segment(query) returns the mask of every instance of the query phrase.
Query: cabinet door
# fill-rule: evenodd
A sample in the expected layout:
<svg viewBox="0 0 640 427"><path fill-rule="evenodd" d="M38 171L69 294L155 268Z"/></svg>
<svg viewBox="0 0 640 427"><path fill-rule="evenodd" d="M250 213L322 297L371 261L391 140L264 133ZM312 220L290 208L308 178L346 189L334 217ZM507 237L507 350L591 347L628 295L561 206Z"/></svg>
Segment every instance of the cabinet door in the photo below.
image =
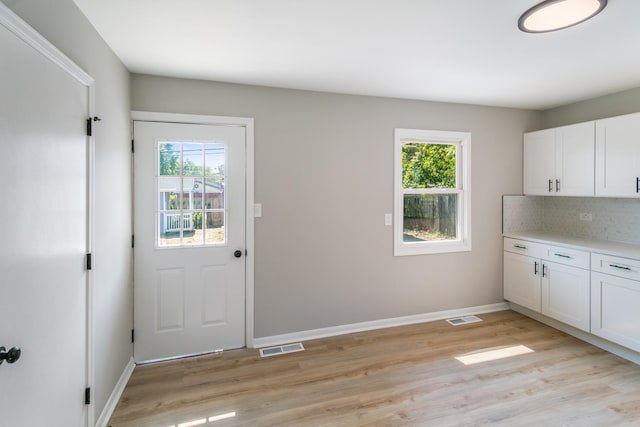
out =
<svg viewBox="0 0 640 427"><path fill-rule="evenodd" d="M543 314L582 330L589 332L590 328L590 275L589 271L543 260L542 283L542 314Z"/></svg>
<svg viewBox="0 0 640 427"><path fill-rule="evenodd" d="M509 301L540 313L541 306L540 279L539 275L540 269L540 261L539 259L513 253L504 251L504 298Z"/></svg>
<svg viewBox="0 0 640 427"><path fill-rule="evenodd" d="M553 183L555 194L566 196L594 196L594 186L595 130L595 121L568 126L564 126L556 129L556 168L555 179Z"/></svg>
<svg viewBox="0 0 640 427"><path fill-rule="evenodd" d="M617 197L640 197L640 113L626 115L596 121L596 196Z"/></svg>
<svg viewBox="0 0 640 427"><path fill-rule="evenodd" d="M524 134L524 142L523 155L524 159L523 172L523 192L527 195L549 195L555 192L555 187L549 185L549 180L555 186L555 129L547 129L542 131L532 132Z"/></svg>
<svg viewBox="0 0 640 427"><path fill-rule="evenodd" d="M596 335L634 350L640 352L640 282L601 273L591 272L592 293L591 300L592 307L591 332Z"/></svg>

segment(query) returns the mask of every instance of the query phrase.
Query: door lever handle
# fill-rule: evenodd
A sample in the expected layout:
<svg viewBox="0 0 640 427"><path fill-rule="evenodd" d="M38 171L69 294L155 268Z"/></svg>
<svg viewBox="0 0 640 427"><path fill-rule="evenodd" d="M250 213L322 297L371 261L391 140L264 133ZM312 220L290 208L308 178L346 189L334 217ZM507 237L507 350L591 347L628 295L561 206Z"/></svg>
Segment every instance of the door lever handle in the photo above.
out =
<svg viewBox="0 0 640 427"><path fill-rule="evenodd" d="M20 358L21 354L21 350L17 347L13 347L7 351L5 347L1 345L0 350L0 365L6 360L10 364L14 363Z"/></svg>

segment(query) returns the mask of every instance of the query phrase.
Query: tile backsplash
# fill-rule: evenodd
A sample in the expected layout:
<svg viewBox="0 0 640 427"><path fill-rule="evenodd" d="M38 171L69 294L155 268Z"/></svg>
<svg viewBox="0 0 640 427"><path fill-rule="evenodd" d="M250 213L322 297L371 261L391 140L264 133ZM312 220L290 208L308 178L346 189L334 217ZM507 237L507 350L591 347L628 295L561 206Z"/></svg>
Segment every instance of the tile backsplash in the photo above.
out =
<svg viewBox="0 0 640 427"><path fill-rule="evenodd" d="M503 232L545 232L583 238L640 244L640 199L572 197L516 196L503 196ZM591 221L579 219L581 214L591 214Z"/></svg>

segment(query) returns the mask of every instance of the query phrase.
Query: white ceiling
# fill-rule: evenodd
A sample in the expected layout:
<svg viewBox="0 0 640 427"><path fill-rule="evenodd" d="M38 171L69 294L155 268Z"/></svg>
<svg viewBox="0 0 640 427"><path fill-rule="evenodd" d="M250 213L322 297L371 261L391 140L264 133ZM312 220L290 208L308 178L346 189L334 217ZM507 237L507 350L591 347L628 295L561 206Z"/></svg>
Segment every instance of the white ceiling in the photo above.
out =
<svg viewBox="0 0 640 427"><path fill-rule="evenodd" d="M601 14L581 25L553 33L529 34L517 30L518 17L539 0L107 0L74 0L131 72L278 87L342 93L538 109L543 109L622 90L640 86L640 0L612 0Z"/></svg>

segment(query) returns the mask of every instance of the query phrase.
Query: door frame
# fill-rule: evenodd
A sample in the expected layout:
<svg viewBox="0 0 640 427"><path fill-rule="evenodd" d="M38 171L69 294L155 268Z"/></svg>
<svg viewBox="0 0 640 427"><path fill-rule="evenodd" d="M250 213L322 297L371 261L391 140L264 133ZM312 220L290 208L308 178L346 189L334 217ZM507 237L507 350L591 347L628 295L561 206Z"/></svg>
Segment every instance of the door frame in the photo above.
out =
<svg viewBox="0 0 640 427"><path fill-rule="evenodd" d="M255 252L254 239L254 118L185 114L142 111L131 111L131 121L139 121L173 123L227 126L240 126L245 128L246 158L246 177L245 184L246 188L245 211L245 247L246 251L245 264L245 347L254 349L254 256Z"/></svg>
<svg viewBox="0 0 640 427"><path fill-rule="evenodd" d="M0 1L0 24L10 31L29 46L55 64L85 87L87 91L88 120L95 116L95 80L77 64L20 17ZM94 280L93 271L86 269L86 287L85 296L86 300L85 347L86 368L85 377L86 387L91 388L94 392L91 397L95 396L94 337L94 309L95 303L93 293ZM86 135L87 151L87 239L86 245L88 253L95 253L95 136ZM95 422L95 399L91 398L87 405L86 422L87 426L93 426Z"/></svg>

